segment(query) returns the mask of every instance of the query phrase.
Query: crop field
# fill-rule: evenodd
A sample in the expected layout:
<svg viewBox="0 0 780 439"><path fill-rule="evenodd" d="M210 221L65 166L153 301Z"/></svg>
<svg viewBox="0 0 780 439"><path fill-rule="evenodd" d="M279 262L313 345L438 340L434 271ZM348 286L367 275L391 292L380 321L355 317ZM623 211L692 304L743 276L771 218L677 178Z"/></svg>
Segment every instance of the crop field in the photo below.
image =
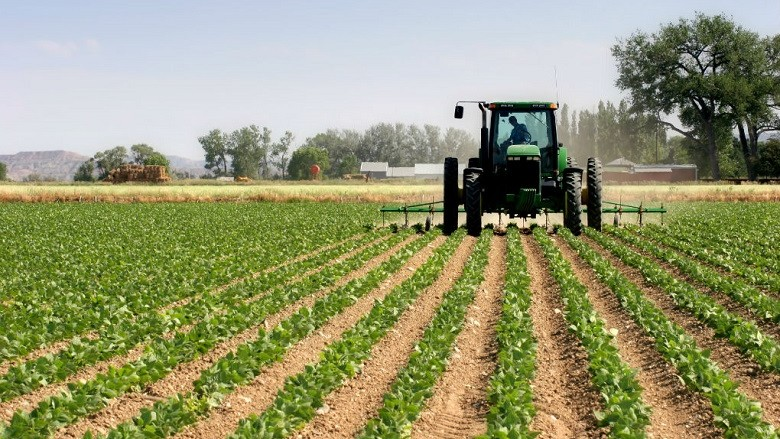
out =
<svg viewBox="0 0 780 439"><path fill-rule="evenodd" d="M420 234L418 228L378 227L378 204L297 202L218 203L4 203L0 211L0 437L85 437L268 438L397 437L434 438L727 437L776 438L780 427L780 229L780 202L699 202L678 205L662 224L606 228L574 237L567 231L510 227L504 236L486 229L480 238L468 237L463 229L444 237L437 228Z"/></svg>

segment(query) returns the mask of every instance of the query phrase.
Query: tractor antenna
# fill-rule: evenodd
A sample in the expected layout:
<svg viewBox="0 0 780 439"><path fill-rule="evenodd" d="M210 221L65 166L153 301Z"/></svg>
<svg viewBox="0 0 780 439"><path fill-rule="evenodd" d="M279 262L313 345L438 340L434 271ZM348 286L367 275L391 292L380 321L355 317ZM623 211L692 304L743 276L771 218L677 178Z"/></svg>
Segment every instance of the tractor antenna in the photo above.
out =
<svg viewBox="0 0 780 439"><path fill-rule="evenodd" d="M557 66L554 66L554 75L555 81L556 101L556 106L560 106L560 104L558 92L557 70Z"/></svg>

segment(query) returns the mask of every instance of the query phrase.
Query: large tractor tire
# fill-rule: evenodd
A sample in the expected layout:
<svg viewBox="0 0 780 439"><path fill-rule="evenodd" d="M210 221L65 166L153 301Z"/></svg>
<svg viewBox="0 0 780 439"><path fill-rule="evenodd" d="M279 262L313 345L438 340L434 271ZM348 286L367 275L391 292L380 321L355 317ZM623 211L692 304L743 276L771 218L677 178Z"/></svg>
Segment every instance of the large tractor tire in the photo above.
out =
<svg viewBox="0 0 780 439"><path fill-rule="evenodd" d="M481 173L480 169L467 168L464 172L465 179L464 196L465 200L466 220L467 231L470 236L478 237L481 233L482 229L481 187L480 177Z"/></svg>
<svg viewBox="0 0 780 439"><path fill-rule="evenodd" d="M598 158L589 158L587 164L587 226L601 232L602 226L602 164Z"/></svg>
<svg viewBox="0 0 780 439"><path fill-rule="evenodd" d="M446 157L444 163L444 197L443 202L444 206L443 219L443 232L446 236L452 233L458 228L458 207L459 203L458 176L458 162L457 158L451 157Z"/></svg>
<svg viewBox="0 0 780 439"><path fill-rule="evenodd" d="M579 236L582 232L581 207L582 170L577 168L566 168L564 171L564 226L570 230L575 236Z"/></svg>

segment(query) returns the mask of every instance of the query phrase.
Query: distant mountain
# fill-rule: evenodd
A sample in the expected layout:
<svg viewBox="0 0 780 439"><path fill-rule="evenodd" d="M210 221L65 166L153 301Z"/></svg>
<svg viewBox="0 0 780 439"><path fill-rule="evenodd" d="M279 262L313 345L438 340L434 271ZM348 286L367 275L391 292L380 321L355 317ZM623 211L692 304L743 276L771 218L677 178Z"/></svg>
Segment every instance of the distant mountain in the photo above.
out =
<svg viewBox="0 0 780 439"><path fill-rule="evenodd" d="M81 164L90 158L74 152L60 150L54 151L21 152L11 155L0 155L0 162L7 164L7 177L15 181L21 181L33 174L41 180L72 181L76 171ZM176 156L167 156L171 164L172 172L177 172L187 173L196 178L207 173L204 160L197 160Z"/></svg>
<svg viewBox="0 0 780 439"><path fill-rule="evenodd" d="M208 170L205 169L205 160L198 160L172 155L165 156L169 159L172 170L172 172L177 172L187 173L196 178L208 173Z"/></svg>
<svg viewBox="0 0 780 439"><path fill-rule="evenodd" d="M47 180L72 181L76 171L80 164L89 158L73 152L60 150L56 151L47 151L21 152L11 155L0 155L0 162L7 164L7 177L15 181L21 181L33 174L37 175L40 179Z"/></svg>

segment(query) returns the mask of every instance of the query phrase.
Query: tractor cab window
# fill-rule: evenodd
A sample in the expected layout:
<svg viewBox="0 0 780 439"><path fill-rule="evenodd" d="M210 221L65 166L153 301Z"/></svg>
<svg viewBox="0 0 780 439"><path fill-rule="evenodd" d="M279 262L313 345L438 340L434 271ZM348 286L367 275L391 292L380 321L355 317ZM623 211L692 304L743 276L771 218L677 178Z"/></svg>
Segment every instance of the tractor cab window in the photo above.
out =
<svg viewBox="0 0 780 439"><path fill-rule="evenodd" d="M494 160L495 164L506 164L506 149L511 145L526 144L536 145L541 149L553 146L552 121L549 111L501 111L498 116L494 118L493 135Z"/></svg>

